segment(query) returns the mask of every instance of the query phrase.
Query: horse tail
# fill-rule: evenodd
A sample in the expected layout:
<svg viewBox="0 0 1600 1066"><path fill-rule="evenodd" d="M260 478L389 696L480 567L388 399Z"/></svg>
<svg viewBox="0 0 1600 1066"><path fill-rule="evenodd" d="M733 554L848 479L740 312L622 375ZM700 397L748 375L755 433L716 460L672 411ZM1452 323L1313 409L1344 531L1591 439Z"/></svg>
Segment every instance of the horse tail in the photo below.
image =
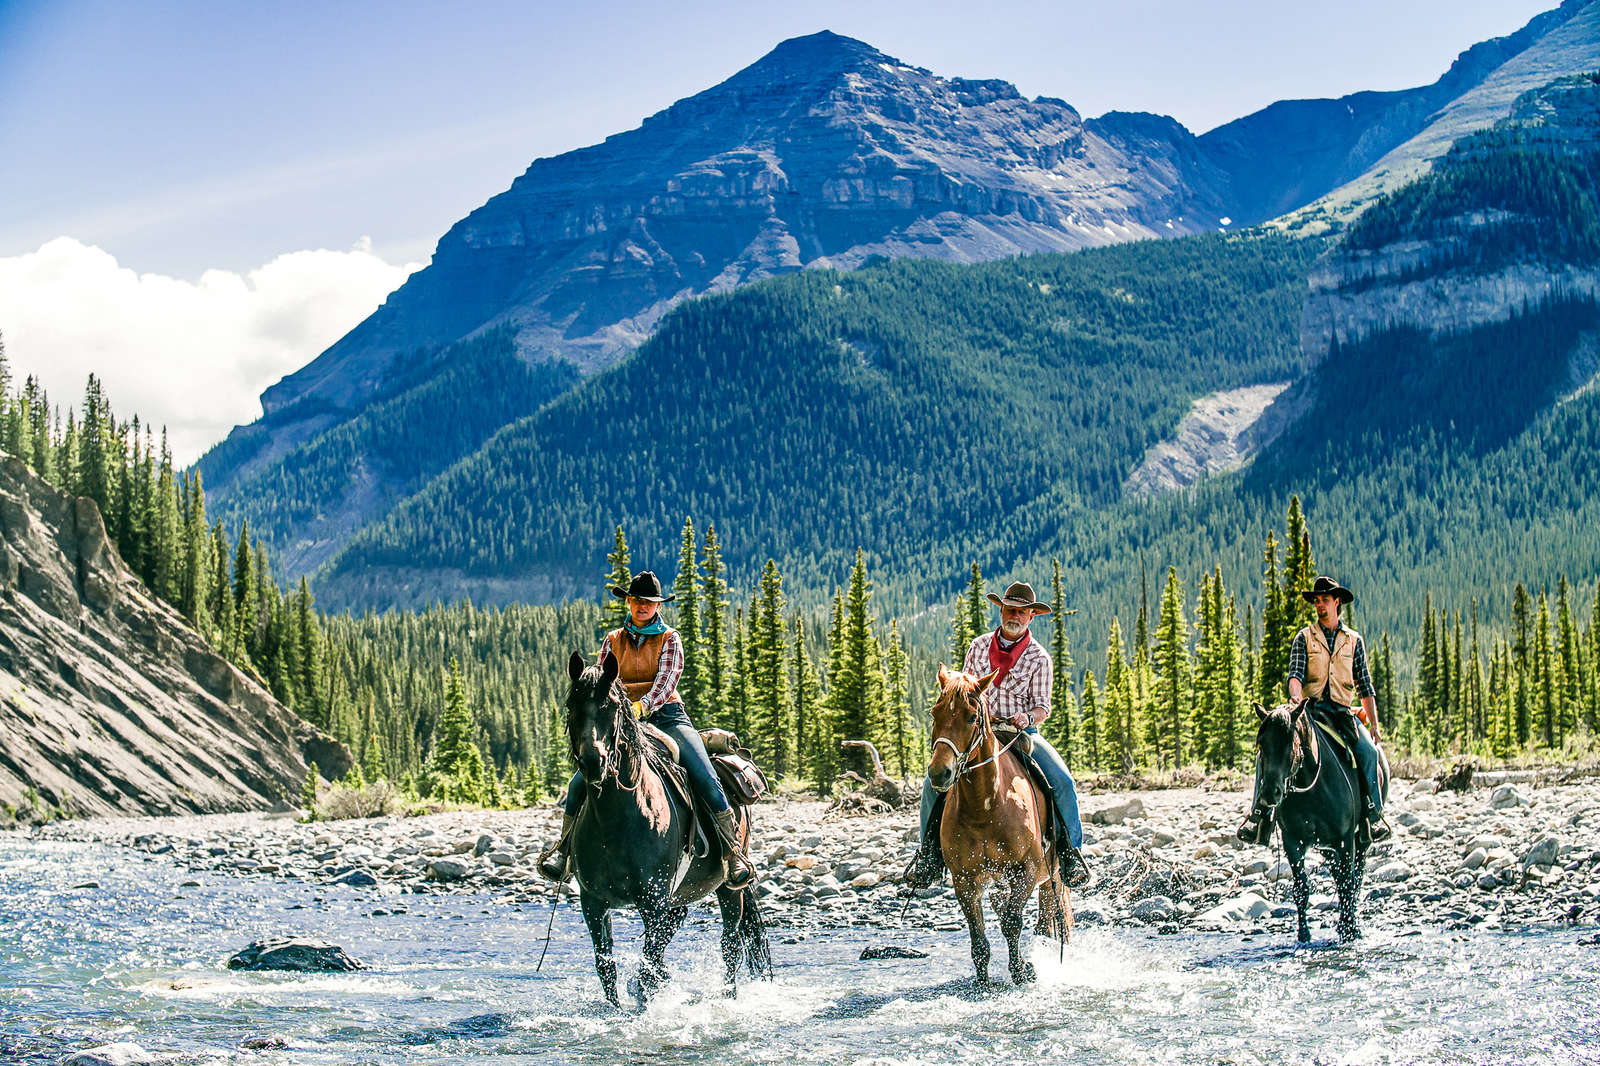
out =
<svg viewBox="0 0 1600 1066"><path fill-rule="evenodd" d="M773 970L770 943L752 885L742 890L740 914L736 932L747 971L755 978L769 979L773 978Z"/></svg>

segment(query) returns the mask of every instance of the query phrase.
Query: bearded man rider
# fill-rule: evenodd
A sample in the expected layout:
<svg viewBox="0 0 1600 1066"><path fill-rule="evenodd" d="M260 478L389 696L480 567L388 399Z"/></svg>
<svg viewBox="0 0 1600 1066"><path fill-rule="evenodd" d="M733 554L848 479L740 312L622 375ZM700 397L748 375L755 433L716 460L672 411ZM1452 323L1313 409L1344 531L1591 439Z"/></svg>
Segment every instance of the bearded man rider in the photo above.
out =
<svg viewBox="0 0 1600 1066"><path fill-rule="evenodd" d="M643 571L625 588L610 586L613 596L625 599L630 616L602 640L597 662L610 653L618 663L618 677L635 714L676 741L691 788L698 800L711 812L726 861L727 887L739 890L755 882L755 872L738 838L738 819L720 783L700 735L689 718L676 688L684 667L682 638L660 618L659 606L676 598L663 596L661 583L652 571ZM539 862L540 873L552 880L561 881L568 877L571 833L587 792L581 771L574 774L568 787L560 839Z"/></svg>
<svg viewBox="0 0 1600 1066"><path fill-rule="evenodd" d="M1082 830L1074 782L1063 759L1038 731L1038 725L1050 714L1053 683L1052 661L1040 642L1033 640L1029 629L1032 619L1051 612L1050 606L1036 599L1031 584L1017 581L1007 588L1004 599L988 593L987 599L1001 609L1001 624L996 630L978 635L968 646L962 669L975 677L999 671L984 700L990 717L1027 733L1032 743L1032 757L1044 774L1067 840L1058 848L1063 882L1072 888L1087 883L1089 876L1081 851ZM921 809L921 843L903 877L902 895L934 884L942 874L944 864L940 850L938 821L945 798L924 778Z"/></svg>

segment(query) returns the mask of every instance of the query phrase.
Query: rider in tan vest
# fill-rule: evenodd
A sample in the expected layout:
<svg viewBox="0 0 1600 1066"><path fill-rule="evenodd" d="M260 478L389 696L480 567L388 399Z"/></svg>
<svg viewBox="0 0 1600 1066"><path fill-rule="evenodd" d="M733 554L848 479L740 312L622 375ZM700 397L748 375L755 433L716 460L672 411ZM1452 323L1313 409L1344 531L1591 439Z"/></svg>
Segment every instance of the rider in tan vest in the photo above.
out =
<svg viewBox="0 0 1600 1066"><path fill-rule="evenodd" d="M1316 608L1317 622L1298 631L1291 648L1287 684L1290 701L1297 702L1309 696L1320 719L1338 730L1350 746L1359 766L1366 818L1361 822L1371 841L1387 839L1392 832L1382 817L1382 793L1378 778L1379 753L1375 742L1381 738L1375 694L1362 635L1344 625L1340 617L1343 605L1353 601L1353 593L1329 577L1317 576L1312 588L1300 594ZM1254 811L1241 826L1238 835L1245 842L1262 843L1267 834ZM1351 707L1359 697L1363 713L1359 719ZM1371 732L1363 725L1363 717Z"/></svg>
<svg viewBox="0 0 1600 1066"><path fill-rule="evenodd" d="M660 619L659 606L675 598L662 596L662 587L654 572L644 571L634 578L627 589L612 585L612 595L626 600L630 615L621 627L605 635L597 659L612 655L618 663L618 677L634 713L675 740L694 795L711 812L725 857L727 885L738 890L753 883L756 875L738 838L737 818L717 777L701 737L689 719L676 687L684 665L681 637ZM548 879L560 881L568 877L568 841L586 793L582 772L575 773L568 786L561 836L555 846L540 860L539 869Z"/></svg>

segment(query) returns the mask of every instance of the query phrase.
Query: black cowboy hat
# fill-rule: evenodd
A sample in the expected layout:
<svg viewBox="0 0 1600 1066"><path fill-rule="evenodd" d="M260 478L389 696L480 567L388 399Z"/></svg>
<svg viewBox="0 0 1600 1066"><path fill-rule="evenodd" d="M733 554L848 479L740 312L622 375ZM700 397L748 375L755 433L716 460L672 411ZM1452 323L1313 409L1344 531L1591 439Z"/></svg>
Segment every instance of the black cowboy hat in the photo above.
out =
<svg viewBox="0 0 1600 1066"><path fill-rule="evenodd" d="M1314 581L1312 589L1302 590L1300 594L1307 602L1313 602L1317 596L1329 594L1336 596L1342 604L1350 604L1354 599L1354 594L1329 576L1317 576Z"/></svg>
<svg viewBox="0 0 1600 1066"><path fill-rule="evenodd" d="M662 603L673 602L676 596L662 596L662 586L656 575L651 571L645 570L634 577L626 589L615 585L609 586L613 595L618 598L632 598L647 602Z"/></svg>
<svg viewBox="0 0 1600 1066"><path fill-rule="evenodd" d="M1018 581L1008 586L1003 598L991 593L987 593L987 599L996 606L1018 608L1029 608L1044 613L1050 613L1052 609L1050 605L1036 599L1031 584Z"/></svg>

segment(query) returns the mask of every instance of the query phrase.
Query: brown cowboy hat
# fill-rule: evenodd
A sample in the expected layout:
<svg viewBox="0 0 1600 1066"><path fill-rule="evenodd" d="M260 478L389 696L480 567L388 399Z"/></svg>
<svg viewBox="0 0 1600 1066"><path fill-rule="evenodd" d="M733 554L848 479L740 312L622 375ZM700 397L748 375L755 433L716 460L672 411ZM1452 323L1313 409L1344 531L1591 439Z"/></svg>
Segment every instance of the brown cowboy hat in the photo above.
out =
<svg viewBox="0 0 1600 1066"><path fill-rule="evenodd" d="M1354 594L1329 576L1317 576L1314 581L1312 588L1308 590L1302 590L1300 594L1307 602L1313 602L1317 596L1330 594L1338 597L1342 604L1350 604L1354 599Z"/></svg>
<svg viewBox="0 0 1600 1066"><path fill-rule="evenodd" d="M632 598L647 602L662 603L673 602L676 596L663 596L663 588L657 576L651 571L646 570L641 572L631 580L630 584L626 589L615 585L609 586L611 593L618 598Z"/></svg>
<svg viewBox="0 0 1600 1066"><path fill-rule="evenodd" d="M1003 598L991 593L987 593L987 599L996 606L1016 608L1030 608L1041 613L1050 613L1052 609L1050 605L1036 599L1031 584L1024 582L1014 582L1007 587Z"/></svg>

